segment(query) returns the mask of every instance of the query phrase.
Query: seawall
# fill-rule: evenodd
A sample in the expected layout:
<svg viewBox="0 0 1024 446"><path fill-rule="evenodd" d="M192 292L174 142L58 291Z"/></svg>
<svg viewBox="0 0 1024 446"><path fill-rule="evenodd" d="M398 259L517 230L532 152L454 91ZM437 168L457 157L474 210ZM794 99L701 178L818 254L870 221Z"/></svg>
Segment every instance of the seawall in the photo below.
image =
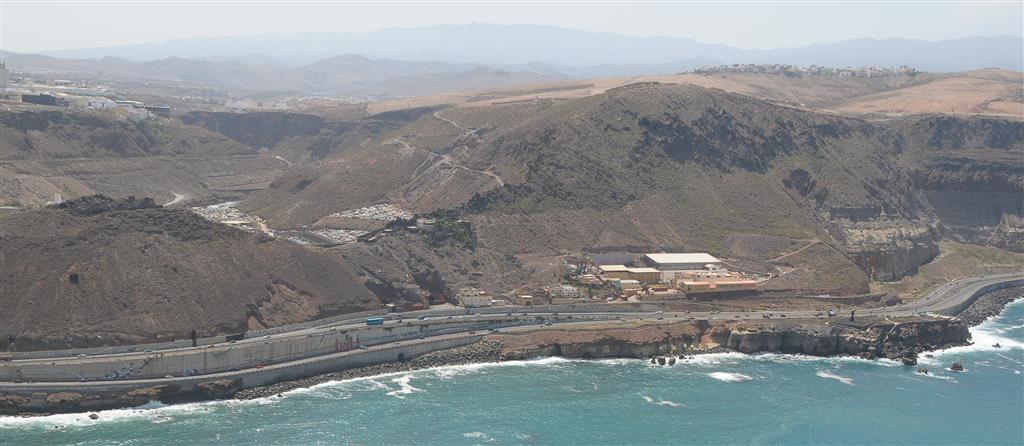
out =
<svg viewBox="0 0 1024 446"><path fill-rule="evenodd" d="M240 390L285 381L295 380L342 370L384 363L396 363L406 361L427 353L471 344L481 339L482 335L458 334L422 340L407 341L399 345L389 344L327 355L271 366L199 376L136 380L91 382L0 383L0 414L75 412L137 406L155 400L169 403L215 399L229 397Z"/></svg>
<svg viewBox="0 0 1024 446"><path fill-rule="evenodd" d="M825 322L821 320L710 321L702 320L668 323L648 322L644 325L626 327L611 321L570 328L548 327L516 334L506 333L487 335L486 339L500 343L497 354L480 356L478 349L465 349L471 354L461 354L456 347L475 345L485 335L468 332L441 334L420 339L410 339L259 367L202 375L114 381L0 382L0 414L75 412L135 406L154 400L170 403L231 397L244 389L263 388L269 385L307 379L289 388L313 382L306 378L328 375L324 379L343 379L351 374L338 372L362 368L361 373L384 373L418 368L499 359L522 359L555 355L573 358L649 358L656 355L729 351L748 353L777 352L822 356L855 355L867 358L884 357L914 363L918 352L969 343L969 322L962 319L930 319L912 318L897 322L875 319L852 323L836 318ZM1019 280L993 286L979 286L959 308L971 305L987 292L1021 284ZM442 359L411 364L407 361L432 352L440 353Z"/></svg>

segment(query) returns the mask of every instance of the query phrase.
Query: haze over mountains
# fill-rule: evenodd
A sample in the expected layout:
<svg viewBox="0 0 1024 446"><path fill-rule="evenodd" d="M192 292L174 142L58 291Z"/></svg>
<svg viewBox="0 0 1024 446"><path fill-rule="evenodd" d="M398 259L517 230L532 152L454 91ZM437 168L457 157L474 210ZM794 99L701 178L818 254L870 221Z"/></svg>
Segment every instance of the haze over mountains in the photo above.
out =
<svg viewBox="0 0 1024 446"><path fill-rule="evenodd" d="M566 75L528 71L508 71L477 64L460 64L440 62L373 59L353 54L344 54L297 67L245 63L233 60L202 60L173 57L145 62L134 62L109 56L101 59L62 59L40 55L12 55L7 58L8 66L13 69L37 72L71 73L97 78L102 77L126 80L152 80L178 82L222 89L241 94L322 92L367 95L387 94L396 95L421 95L440 91L497 88L567 79Z"/></svg>
<svg viewBox="0 0 1024 446"><path fill-rule="evenodd" d="M583 77L668 73L681 71L712 63L779 63L799 65L854 66L881 66L908 65L923 71L951 72L994 67L1021 71L1024 67L1024 39L1018 36L973 37L939 41L903 39L859 39L789 48L762 50L707 43L689 38L659 37L636 37L611 33L597 33L550 26L527 25L466 24L387 29L366 33L321 33L277 34L181 39L141 44L41 52L46 55L63 58L101 58L109 56L136 61L147 61L176 57L194 59L227 60L283 66L299 66L343 54L359 54L373 58L482 64L515 71L533 71Z"/></svg>
<svg viewBox="0 0 1024 446"><path fill-rule="evenodd" d="M748 50L678 38L641 38L544 26L465 25L383 30L366 34L320 33L193 39L138 45L1 56L12 73L0 120L0 204L9 215L0 235L11 248L1 254L27 261L1 263L0 286L0 308L20 308L0 316L0 324L28 333L36 346L129 342L154 336L183 337L195 321L205 334L275 326L391 304L409 308L430 303L428 297L474 286L495 296L538 295L564 280L562 264L589 253L706 251L761 279L758 291L777 297L864 294L905 278L918 280L919 270L939 262L991 273L1024 264L1024 80L1021 37L979 37L936 42L864 39L775 50ZM915 68L841 70L743 66L679 73L703 65L733 63ZM60 329L34 330L24 322L40 320L96 336L65 340ZM434 221L432 230L409 225L408 215ZM186 208L245 232L201 219ZM62 210L48 203L71 200ZM158 316L185 307L171 319Z"/></svg>

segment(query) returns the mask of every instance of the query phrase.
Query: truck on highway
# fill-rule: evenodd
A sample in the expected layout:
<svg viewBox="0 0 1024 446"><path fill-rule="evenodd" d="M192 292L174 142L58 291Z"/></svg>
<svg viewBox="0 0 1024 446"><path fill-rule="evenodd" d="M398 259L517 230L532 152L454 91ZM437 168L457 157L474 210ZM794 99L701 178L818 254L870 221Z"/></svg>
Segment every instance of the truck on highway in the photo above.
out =
<svg viewBox="0 0 1024 446"><path fill-rule="evenodd" d="M383 325L384 321L384 317L373 317L371 318L367 318L366 320L366 324L370 326L375 325Z"/></svg>

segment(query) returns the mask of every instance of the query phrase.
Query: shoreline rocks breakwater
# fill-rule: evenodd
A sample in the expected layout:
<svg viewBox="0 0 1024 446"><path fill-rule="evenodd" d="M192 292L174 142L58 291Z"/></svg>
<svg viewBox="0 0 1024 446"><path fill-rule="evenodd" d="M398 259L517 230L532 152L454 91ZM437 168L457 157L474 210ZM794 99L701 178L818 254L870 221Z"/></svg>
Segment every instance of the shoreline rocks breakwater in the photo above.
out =
<svg viewBox="0 0 1024 446"><path fill-rule="evenodd" d="M957 315L957 319L962 320L970 326L974 326L980 324L989 318L1000 314L1006 305L1016 300L1024 297L1024 287L1011 287L992 291L981 296L974 303Z"/></svg>
<svg viewBox="0 0 1024 446"><path fill-rule="evenodd" d="M287 391L333 381L448 366L559 356L578 359L623 358L647 359L721 352L801 354L815 356L858 356L866 359L889 358L913 366L920 352L970 344L969 328L1000 312L1005 305L1022 296L1024 286L990 292L980 298L958 317L952 319L860 320L855 323L838 318L829 320L715 321L700 320L683 322L652 323L638 326L595 326L579 328L548 328L517 334L492 334L473 344L424 354L407 361L377 364L263 386L244 389L240 380L215 381L186 396L170 385L153 386L123 394L88 395L64 392L47 395L45 408L26 408L27 399L17 395L0 395L0 413L30 415L25 412L81 412L119 407L132 407L155 399L168 403L227 398L250 399L277 396Z"/></svg>
<svg viewBox="0 0 1024 446"><path fill-rule="evenodd" d="M501 344L495 340L484 339L469 345L427 353L405 362L394 362L356 368L295 380L241 390L235 394L234 398L243 400L275 396L294 389L310 387L321 383L400 372L405 372L438 367L471 364L489 362L496 362L502 360L500 353Z"/></svg>

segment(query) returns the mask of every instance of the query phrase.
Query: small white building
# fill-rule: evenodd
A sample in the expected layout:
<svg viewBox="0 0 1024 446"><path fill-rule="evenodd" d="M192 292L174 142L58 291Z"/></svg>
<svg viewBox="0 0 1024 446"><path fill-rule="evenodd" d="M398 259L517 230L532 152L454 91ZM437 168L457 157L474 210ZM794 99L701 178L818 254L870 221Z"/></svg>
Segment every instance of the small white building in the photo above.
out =
<svg viewBox="0 0 1024 446"><path fill-rule="evenodd" d="M561 298L576 298L580 297L580 292L576 287L569 285L561 285L550 290L550 296L552 299Z"/></svg>
<svg viewBox="0 0 1024 446"><path fill-rule="evenodd" d="M463 306L468 308L492 306L492 299L488 294L474 287L468 287L466 288L461 288L456 295L458 302Z"/></svg>
<svg viewBox="0 0 1024 446"><path fill-rule="evenodd" d="M93 96L77 96L74 102L76 107L98 109L113 109L118 107L118 104L114 101L105 97Z"/></svg>

